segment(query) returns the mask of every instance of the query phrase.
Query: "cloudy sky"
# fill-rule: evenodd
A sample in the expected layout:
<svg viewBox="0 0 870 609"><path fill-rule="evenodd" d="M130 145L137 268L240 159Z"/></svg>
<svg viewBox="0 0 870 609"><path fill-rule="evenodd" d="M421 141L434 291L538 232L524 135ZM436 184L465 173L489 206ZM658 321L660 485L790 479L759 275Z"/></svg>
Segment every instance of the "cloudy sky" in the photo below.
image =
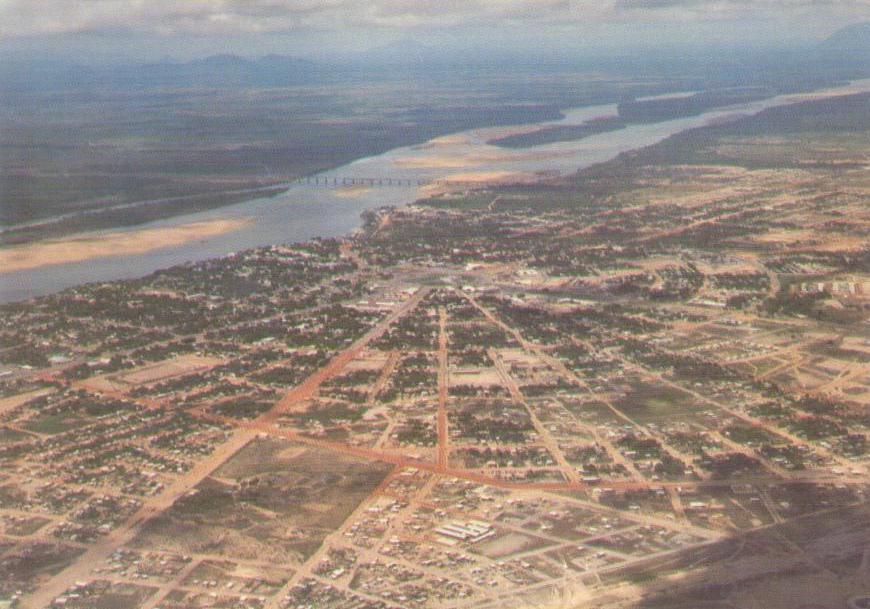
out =
<svg viewBox="0 0 870 609"><path fill-rule="evenodd" d="M337 55L408 38L435 45L586 49L677 44L681 42L767 45L799 43L822 38L842 25L870 19L870 0L0 0L0 44L4 51L77 53L123 58L138 56L190 58L224 51L256 56L268 52Z"/></svg>

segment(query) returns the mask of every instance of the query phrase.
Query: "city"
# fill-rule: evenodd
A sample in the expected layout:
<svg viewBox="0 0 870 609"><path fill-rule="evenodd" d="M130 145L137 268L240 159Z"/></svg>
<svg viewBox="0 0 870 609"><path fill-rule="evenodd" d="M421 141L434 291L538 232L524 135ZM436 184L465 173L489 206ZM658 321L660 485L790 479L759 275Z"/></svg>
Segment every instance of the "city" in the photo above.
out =
<svg viewBox="0 0 870 609"><path fill-rule="evenodd" d="M867 508L870 418L870 176L866 136L870 98L867 93L806 102L687 132L571 176L434 193L410 206L377 208L349 237L258 248L160 271L139 279L88 284L22 303L2 305L0 336L0 607L296 609L688 606L709 601L711 607L787 607L798 594L812 607L839 607L870 590L870 521Z"/></svg>

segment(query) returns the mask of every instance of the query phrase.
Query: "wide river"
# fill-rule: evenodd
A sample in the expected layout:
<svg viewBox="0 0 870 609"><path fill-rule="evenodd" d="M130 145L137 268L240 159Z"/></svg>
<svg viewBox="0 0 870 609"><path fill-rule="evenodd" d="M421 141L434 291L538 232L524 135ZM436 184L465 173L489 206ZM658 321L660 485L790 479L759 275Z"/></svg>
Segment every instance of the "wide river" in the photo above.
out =
<svg viewBox="0 0 870 609"><path fill-rule="evenodd" d="M0 272L0 302L10 302L50 293L83 283L138 277L169 266L221 256L232 252L263 245L303 241L316 237L334 237L346 234L359 226L361 212L386 205L406 205L424 195L424 191L416 186L397 186L354 189L321 185L291 184L286 192L274 197L259 199L110 232L134 239L136 231L183 226L196 222L243 219L249 222L241 229L133 255L109 255L78 262L53 264L10 273ZM523 149L506 149L485 144L493 137L536 128L542 125L575 125L591 119L616 115L616 104L569 109L561 121L514 127L478 129L437 138L423 144L398 148L377 156L361 159L321 175L348 178L390 177L417 180L471 180L512 176L528 176L538 172L566 174L613 158L620 153L653 144L681 131L738 116L756 113L767 108L821 96L870 91L870 78L844 86L801 95L787 95L715 110L693 117L650 124L637 125L571 142L564 142Z"/></svg>

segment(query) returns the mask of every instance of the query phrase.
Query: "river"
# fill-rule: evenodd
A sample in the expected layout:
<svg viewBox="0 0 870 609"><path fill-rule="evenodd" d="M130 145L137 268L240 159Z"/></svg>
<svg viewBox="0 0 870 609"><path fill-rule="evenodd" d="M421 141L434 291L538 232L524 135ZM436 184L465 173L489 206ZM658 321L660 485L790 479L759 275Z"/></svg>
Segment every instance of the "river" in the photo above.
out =
<svg viewBox="0 0 870 609"><path fill-rule="evenodd" d="M216 257L256 246L303 241L316 237L334 237L346 234L359 226L361 212L386 205L405 205L423 196L426 192L417 186L397 186L350 190L323 185L293 184L282 194L113 231L122 234L151 229L222 219L246 219L251 221L241 229L211 237L133 255L106 256L79 262L55 264L9 273L0 273L0 302L11 302L51 293L79 284L137 277L174 265ZM518 131L553 125L575 125L591 119L617 115L615 104L569 109L562 120L523 126L477 129L435 139L420 145L401 147L380 155L361 159L323 174L348 178L388 177L418 180L472 180L498 176L529 176L538 172L566 174L613 158L620 153L653 144L681 131L737 116L757 113L767 108L822 96L870 91L870 78L843 86L800 95L786 95L711 111L698 116L650 124L632 125L624 129L595 135L579 141L563 142L522 149L506 149L485 144L487 140Z"/></svg>

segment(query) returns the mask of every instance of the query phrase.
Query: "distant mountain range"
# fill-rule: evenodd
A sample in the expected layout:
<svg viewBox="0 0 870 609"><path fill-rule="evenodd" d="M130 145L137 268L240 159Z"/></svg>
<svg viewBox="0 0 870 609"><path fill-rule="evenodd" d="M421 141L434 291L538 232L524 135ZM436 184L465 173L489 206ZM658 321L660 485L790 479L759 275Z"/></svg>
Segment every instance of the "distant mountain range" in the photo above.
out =
<svg viewBox="0 0 870 609"><path fill-rule="evenodd" d="M190 61L163 61L134 65L79 65L61 58L46 59L6 58L0 62L0 95L3 91L109 87L278 87L340 81L357 78L402 76L459 69L520 70L572 69L601 70L617 73L648 73L657 70L669 75L677 71L688 74L684 59L692 54L664 52L660 54L588 57L571 55L531 56L513 48L472 48L431 46L411 37L364 51L315 61L294 56L273 54L254 59L232 54L220 54ZM870 21L843 27L818 44L774 54L748 51L745 56L738 54L730 61L743 79L744 66L756 63L761 71L765 61L772 62L775 67L790 63L804 65L807 60L829 64L828 74L833 78L849 79L866 75L870 48ZM721 60L716 70L724 70Z"/></svg>
<svg viewBox="0 0 870 609"><path fill-rule="evenodd" d="M236 55L222 54L186 62L162 62L137 65L91 66L72 65L59 62L34 62L17 64L11 61L0 65L0 83L9 87L21 86L29 89L54 88L61 86L118 85L165 86L282 86L313 83L324 70L315 62L291 56L268 55L258 59L247 59Z"/></svg>
<svg viewBox="0 0 870 609"><path fill-rule="evenodd" d="M182 63L167 62L147 64L140 67L133 77L150 82L181 82L193 84L247 84L276 85L295 84L312 81L318 71L317 64L311 61L290 56L276 55L268 55L258 59L247 59L236 55L222 54Z"/></svg>
<svg viewBox="0 0 870 609"><path fill-rule="evenodd" d="M843 51L855 50L870 51L870 22L861 22L845 27L837 31L822 42L821 47L825 49Z"/></svg>

